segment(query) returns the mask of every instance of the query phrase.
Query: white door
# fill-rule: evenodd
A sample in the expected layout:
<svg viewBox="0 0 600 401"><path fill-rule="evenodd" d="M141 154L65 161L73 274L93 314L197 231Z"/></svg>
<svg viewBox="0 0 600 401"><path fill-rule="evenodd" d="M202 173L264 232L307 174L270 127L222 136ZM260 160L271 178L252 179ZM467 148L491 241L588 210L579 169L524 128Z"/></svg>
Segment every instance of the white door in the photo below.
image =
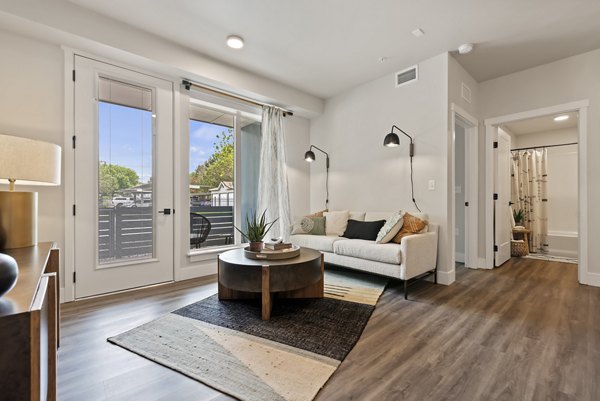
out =
<svg viewBox="0 0 600 401"><path fill-rule="evenodd" d="M75 134L74 142L75 166L75 297L79 298L164 282L173 280L173 168L173 88L171 82L76 55L75 60Z"/></svg>
<svg viewBox="0 0 600 401"><path fill-rule="evenodd" d="M495 133L495 140L498 145L495 149L494 155L495 161L494 165L496 166L494 191L497 196L494 203L495 224L495 266L499 266L506 262L510 257L511 251L511 236L510 211L511 187L510 183L511 175L510 171L511 143L511 139L508 134L496 128Z"/></svg>

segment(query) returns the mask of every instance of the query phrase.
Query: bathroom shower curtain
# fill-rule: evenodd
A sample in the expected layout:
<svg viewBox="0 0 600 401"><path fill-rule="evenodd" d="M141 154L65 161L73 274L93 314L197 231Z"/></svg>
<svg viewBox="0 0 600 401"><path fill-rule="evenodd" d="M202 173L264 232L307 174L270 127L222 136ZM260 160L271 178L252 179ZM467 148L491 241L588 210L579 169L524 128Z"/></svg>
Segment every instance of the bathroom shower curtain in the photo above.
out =
<svg viewBox="0 0 600 401"><path fill-rule="evenodd" d="M547 204L547 149L535 150L512 151L512 169L511 174L512 178L511 199L514 210L523 210L523 220L521 224L531 231L530 242L530 252L540 252L544 253L548 251L547 237L548 233Z"/></svg>

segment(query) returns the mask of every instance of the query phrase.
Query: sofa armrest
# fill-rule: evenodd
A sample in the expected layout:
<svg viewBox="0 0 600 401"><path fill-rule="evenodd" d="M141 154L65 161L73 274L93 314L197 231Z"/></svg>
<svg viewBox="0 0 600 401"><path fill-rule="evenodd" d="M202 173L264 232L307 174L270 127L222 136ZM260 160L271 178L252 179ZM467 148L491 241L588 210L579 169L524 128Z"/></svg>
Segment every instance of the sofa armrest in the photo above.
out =
<svg viewBox="0 0 600 401"><path fill-rule="evenodd" d="M417 234L409 236L403 238L400 245L402 254L401 275L402 279L407 280L436 268L438 244L438 235L436 231L421 234Z"/></svg>

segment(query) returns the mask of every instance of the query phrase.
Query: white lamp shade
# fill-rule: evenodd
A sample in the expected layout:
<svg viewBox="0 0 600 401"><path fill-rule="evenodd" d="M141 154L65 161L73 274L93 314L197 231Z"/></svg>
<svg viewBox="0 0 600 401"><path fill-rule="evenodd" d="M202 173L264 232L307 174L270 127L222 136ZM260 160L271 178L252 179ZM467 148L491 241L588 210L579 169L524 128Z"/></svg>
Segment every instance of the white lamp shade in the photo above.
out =
<svg viewBox="0 0 600 401"><path fill-rule="evenodd" d="M17 184L32 185L60 185L61 181L61 147L55 144L19 137L0 134L0 183L8 183L8 179L15 179Z"/></svg>

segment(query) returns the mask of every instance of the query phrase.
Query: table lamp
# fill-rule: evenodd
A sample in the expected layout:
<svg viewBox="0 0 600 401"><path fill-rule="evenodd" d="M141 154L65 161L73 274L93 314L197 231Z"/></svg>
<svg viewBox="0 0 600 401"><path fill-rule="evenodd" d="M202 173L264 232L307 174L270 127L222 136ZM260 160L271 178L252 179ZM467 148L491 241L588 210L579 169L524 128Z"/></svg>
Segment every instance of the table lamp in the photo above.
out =
<svg viewBox="0 0 600 401"><path fill-rule="evenodd" d="M37 217L38 211L37 192L15 191L15 183L26 185L60 185L61 171L61 147L50 143L19 137L0 134L0 183L9 183L9 191L0 191L0 249L9 249L33 246L37 244Z"/></svg>

